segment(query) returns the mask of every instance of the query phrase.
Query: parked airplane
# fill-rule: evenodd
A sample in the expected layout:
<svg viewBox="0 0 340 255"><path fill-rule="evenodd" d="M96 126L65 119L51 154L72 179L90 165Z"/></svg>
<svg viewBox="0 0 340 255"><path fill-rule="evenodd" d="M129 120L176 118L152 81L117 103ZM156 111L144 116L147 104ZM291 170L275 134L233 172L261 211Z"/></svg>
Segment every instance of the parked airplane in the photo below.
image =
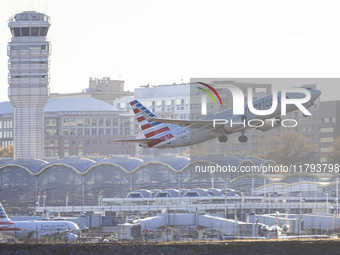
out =
<svg viewBox="0 0 340 255"><path fill-rule="evenodd" d="M267 131L281 125L281 108L279 103L274 112L266 116L256 115L249 111L248 103L244 104L244 115L233 115L233 108L228 109L212 115L203 118L199 120L187 120L165 119L160 119L138 101L135 100L130 103L146 139L116 140L114 142L122 142L139 143L139 146L153 148L171 148L188 146L204 142L218 137L218 142L227 142L229 135L235 133L242 133L239 137L239 142L247 142L248 138L244 135L248 129L255 128L261 131ZM273 102L273 95L269 95L253 101L253 106L258 110L266 110L271 109ZM314 101L320 96L321 91L309 88L303 88L309 90L311 97L309 101L303 104L303 107L308 108L312 106ZM301 98L301 93L293 92L285 94L288 99L297 99ZM299 109L295 104L288 104L286 109L287 113ZM281 102L281 93L278 93L278 102Z"/></svg>
<svg viewBox="0 0 340 255"><path fill-rule="evenodd" d="M265 225L261 227L261 230L265 235L267 239L271 239L276 238L276 239L281 238L284 236L287 237L286 234L289 230L289 225L284 225L281 227L279 227L277 222L276 221L274 225L270 227L266 226ZM294 238L293 236L292 238Z"/></svg>
<svg viewBox="0 0 340 255"><path fill-rule="evenodd" d="M281 228L278 224L278 222L279 212L275 212L275 223L273 226L267 227L269 226L264 225L260 228L266 239L296 239L300 238L309 239L314 239L329 238L329 236L325 235L286 235L290 228L289 225L284 224ZM287 214L286 217L287 219Z"/></svg>
<svg viewBox="0 0 340 255"><path fill-rule="evenodd" d="M80 231L79 227L75 223L68 221L11 221L8 217L1 203L0 204L0 233L5 236L14 238L28 242L37 240L38 241L50 241L59 239L60 240L68 242L73 242L77 241Z"/></svg>

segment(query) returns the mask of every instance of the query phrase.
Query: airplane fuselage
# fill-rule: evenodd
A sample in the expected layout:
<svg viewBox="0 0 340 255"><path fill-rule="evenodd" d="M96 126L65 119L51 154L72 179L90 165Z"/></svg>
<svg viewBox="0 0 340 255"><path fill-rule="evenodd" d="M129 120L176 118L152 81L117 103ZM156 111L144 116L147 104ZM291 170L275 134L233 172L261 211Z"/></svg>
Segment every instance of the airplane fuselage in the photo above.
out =
<svg viewBox="0 0 340 255"><path fill-rule="evenodd" d="M74 232L76 235L79 231L79 227L75 223L68 221L11 221L7 222L1 222L0 232L6 236L14 237L21 240L25 240L30 239L39 240L45 236L53 235L56 234L60 234L68 232Z"/></svg>

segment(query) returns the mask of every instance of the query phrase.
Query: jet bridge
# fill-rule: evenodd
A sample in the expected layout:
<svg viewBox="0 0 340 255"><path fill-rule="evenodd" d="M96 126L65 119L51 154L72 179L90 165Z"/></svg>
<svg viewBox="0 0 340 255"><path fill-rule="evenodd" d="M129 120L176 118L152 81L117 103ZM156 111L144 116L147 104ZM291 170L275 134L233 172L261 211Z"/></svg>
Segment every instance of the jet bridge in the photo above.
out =
<svg viewBox="0 0 340 255"><path fill-rule="evenodd" d="M255 224L247 223L240 221L218 217L210 215L205 215L197 213L177 214L163 213L156 216L137 220L130 224L127 223L118 225L118 239L131 240L142 237L142 235L154 231L162 230L162 239L165 240L165 230L170 228L171 235L170 239L173 240L173 229L182 226L189 226L197 228L198 235L198 239L202 239L203 233L205 230L218 231L221 235L232 236L254 236L256 232L255 229ZM139 229L140 235L129 236L129 233L136 232L131 230L132 228Z"/></svg>
<svg viewBox="0 0 340 255"><path fill-rule="evenodd" d="M334 214L278 214L278 216L271 214L267 214L259 215L251 214L248 216L250 222L253 223L258 222L270 226L275 225L276 221L279 226L285 225L289 225L289 234L297 234L295 235L307 234L305 230L310 234L317 234L335 232L340 232L340 219L338 215Z"/></svg>

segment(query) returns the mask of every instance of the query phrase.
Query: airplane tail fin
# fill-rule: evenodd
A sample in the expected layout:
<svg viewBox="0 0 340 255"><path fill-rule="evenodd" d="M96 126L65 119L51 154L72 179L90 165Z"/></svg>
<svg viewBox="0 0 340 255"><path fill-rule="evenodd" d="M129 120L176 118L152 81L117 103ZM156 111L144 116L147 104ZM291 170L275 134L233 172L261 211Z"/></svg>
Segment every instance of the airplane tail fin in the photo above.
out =
<svg viewBox="0 0 340 255"><path fill-rule="evenodd" d="M9 222L11 221L8 217L1 203L0 204L0 222Z"/></svg>
<svg viewBox="0 0 340 255"><path fill-rule="evenodd" d="M160 138L164 137L170 133L171 133L171 129L172 129L177 125L170 125L170 124L153 121L149 120L152 118L156 118L158 117L151 112L151 111L141 104L138 100L133 100L135 101L130 102L130 104L139 123L141 127L143 133L147 139L150 138Z"/></svg>

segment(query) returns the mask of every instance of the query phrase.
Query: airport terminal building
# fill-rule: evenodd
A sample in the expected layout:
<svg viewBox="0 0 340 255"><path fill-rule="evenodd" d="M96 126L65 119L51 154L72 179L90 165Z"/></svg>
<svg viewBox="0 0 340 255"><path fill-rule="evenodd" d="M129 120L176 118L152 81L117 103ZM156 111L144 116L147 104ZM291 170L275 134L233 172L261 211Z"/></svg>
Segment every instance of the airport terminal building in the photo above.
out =
<svg viewBox="0 0 340 255"><path fill-rule="evenodd" d="M314 174L308 173L287 175L281 172L274 172L263 174L240 172L240 170L254 166L278 166L272 161L268 161L258 157L244 154L236 155L202 156L190 159L186 157L175 156L143 157L114 157L102 159L94 158L95 159L75 158L35 160L13 160L0 163L0 194L3 205L11 212L22 212L28 209L32 213L36 206L97 206L101 198L124 198L128 192L146 190L151 192L172 189L183 191L189 189L233 189L241 195L248 196L256 196L273 197L278 196L285 197L326 197L326 193L330 196L335 196L336 184L336 176L329 174ZM231 166L237 171L233 172L217 172L213 173L204 171L204 167L219 166Z"/></svg>
<svg viewBox="0 0 340 255"><path fill-rule="evenodd" d="M130 157L114 157L102 159L68 158L63 159L27 160L15 160L4 162L0 165L0 194L3 204L11 210L16 207L20 208L35 207L38 202L41 207L43 203L43 196L46 196L46 206L63 206L67 195L69 205L82 206L97 205L99 196L110 197L123 197L129 192L142 189L149 190L205 188L221 188L228 187L247 192L252 188L244 186L248 180L243 181L231 181L241 175L237 173L224 173L214 174L194 171L196 166L225 165L229 164L238 168L245 165L276 164L259 158L245 155L239 157L228 155L211 157L204 156L191 159L184 157L165 156L140 158ZM254 187L263 185L263 177L253 183Z"/></svg>

